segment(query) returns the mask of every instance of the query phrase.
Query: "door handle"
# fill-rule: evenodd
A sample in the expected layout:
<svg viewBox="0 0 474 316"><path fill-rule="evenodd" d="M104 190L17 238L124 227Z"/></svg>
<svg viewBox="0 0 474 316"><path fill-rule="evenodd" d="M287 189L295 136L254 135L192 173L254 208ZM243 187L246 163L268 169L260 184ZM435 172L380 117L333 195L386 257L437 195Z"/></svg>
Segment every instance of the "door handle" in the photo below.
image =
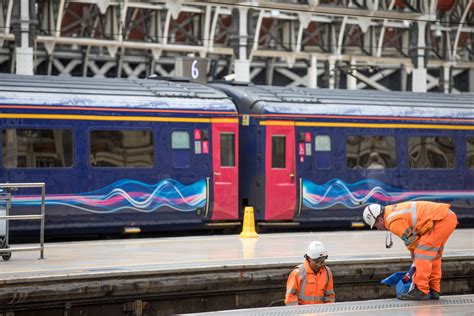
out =
<svg viewBox="0 0 474 316"><path fill-rule="evenodd" d="M289 176L293 178L295 177L295 174L294 173L290 173Z"/></svg>
<svg viewBox="0 0 474 316"><path fill-rule="evenodd" d="M214 172L215 177L216 176L220 176L222 174L219 172Z"/></svg>

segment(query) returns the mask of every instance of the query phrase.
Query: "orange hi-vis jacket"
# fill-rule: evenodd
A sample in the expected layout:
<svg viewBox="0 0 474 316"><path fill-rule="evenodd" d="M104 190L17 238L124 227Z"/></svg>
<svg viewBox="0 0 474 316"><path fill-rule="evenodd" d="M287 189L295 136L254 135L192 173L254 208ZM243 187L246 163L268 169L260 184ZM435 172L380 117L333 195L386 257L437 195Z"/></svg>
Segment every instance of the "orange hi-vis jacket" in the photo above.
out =
<svg viewBox="0 0 474 316"><path fill-rule="evenodd" d="M450 204L436 203L424 201L418 201L416 202L405 202L398 204L386 206L384 214L385 227L404 241L406 247L411 251L413 251L417 244L421 236L427 233L433 228L434 222L442 219L446 217L450 210Z"/></svg>
<svg viewBox="0 0 474 316"><path fill-rule="evenodd" d="M335 302L335 293L333 287L333 281L332 274L329 268L325 266L316 273L314 273L306 259L304 263L299 265L291 272L287 282L287 289L285 299L285 305L294 305L317 304L331 303Z"/></svg>

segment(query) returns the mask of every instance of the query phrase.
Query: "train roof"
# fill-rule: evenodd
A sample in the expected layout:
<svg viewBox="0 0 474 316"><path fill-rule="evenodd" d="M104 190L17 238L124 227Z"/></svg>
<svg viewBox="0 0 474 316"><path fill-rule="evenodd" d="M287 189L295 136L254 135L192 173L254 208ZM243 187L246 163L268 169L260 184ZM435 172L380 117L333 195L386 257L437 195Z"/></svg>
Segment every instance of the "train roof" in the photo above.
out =
<svg viewBox="0 0 474 316"><path fill-rule="evenodd" d="M210 86L185 80L129 79L91 78L51 76L28 76L22 75L0 74L0 104L7 105L79 106L84 107L107 107L161 109L223 111L231 111L236 112L236 107L226 94Z"/></svg>
<svg viewBox="0 0 474 316"><path fill-rule="evenodd" d="M262 86L243 84L229 84L217 83L212 85L228 94L236 103L240 113L245 114L274 114L333 115L370 116L422 117L440 118L444 117L453 118L474 118L474 95L470 94L415 93L411 92L391 92L368 90L317 89L297 87L286 87Z"/></svg>

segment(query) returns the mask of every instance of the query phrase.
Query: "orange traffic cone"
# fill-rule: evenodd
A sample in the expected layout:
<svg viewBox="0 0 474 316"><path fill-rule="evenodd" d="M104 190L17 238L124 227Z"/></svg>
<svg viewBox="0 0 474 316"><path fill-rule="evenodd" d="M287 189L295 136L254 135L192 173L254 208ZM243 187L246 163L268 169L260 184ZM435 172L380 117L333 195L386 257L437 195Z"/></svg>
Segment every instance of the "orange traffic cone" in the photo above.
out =
<svg viewBox="0 0 474 316"><path fill-rule="evenodd" d="M244 213L243 228L241 233L240 236L242 238L257 238L259 237L257 233L256 232L255 227L254 212L253 207L249 206L244 208Z"/></svg>

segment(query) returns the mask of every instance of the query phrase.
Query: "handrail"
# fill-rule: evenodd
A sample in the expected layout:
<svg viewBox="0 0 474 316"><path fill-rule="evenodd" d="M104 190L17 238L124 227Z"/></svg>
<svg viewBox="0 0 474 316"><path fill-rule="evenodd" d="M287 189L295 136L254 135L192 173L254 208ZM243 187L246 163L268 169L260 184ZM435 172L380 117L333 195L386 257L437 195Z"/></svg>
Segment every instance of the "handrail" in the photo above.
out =
<svg viewBox="0 0 474 316"><path fill-rule="evenodd" d="M0 191L3 191L4 195L0 197L0 201L2 200L6 201L5 216L0 216L0 220L5 220L5 245L9 245L9 221L14 220L41 220L40 231L40 247L22 247L4 248L0 248L0 253L8 253L20 251L40 250L40 259L44 259L44 239L45 217L45 183L0 183ZM41 215L9 215L10 213L12 196L12 192L17 190L20 188L41 188Z"/></svg>

